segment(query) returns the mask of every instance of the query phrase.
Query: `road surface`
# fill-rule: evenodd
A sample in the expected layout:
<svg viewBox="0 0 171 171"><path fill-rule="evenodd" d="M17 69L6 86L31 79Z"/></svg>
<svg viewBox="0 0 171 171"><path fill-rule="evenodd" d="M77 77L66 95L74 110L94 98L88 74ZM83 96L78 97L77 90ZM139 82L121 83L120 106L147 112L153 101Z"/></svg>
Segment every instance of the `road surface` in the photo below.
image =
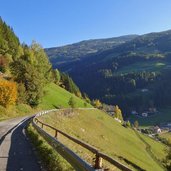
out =
<svg viewBox="0 0 171 171"><path fill-rule="evenodd" d="M0 171L41 171L41 168L36 157L32 147L29 142L25 134L25 126L27 125L28 121L28 117L21 117L23 118L19 118L11 119L6 121L0 122Z"/></svg>

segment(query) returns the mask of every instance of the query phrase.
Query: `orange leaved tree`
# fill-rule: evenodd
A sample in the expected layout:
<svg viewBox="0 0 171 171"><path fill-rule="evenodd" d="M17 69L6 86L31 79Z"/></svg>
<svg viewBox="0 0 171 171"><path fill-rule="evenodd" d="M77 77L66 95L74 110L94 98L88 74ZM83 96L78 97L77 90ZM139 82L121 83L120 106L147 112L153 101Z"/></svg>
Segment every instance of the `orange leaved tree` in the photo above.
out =
<svg viewBox="0 0 171 171"><path fill-rule="evenodd" d="M16 83L1 79L0 80L0 105L5 106L3 107L8 107L10 105L15 104L17 97L17 87Z"/></svg>

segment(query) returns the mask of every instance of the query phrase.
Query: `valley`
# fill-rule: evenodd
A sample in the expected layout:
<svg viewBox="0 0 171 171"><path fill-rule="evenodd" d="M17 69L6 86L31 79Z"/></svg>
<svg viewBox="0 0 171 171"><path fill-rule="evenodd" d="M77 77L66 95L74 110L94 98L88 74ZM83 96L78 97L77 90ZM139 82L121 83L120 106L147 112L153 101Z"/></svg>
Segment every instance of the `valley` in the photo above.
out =
<svg viewBox="0 0 171 171"><path fill-rule="evenodd" d="M171 30L151 33L141 35L133 34L117 37L85 40L80 42L58 47L44 48L38 43L34 41L29 45L20 42L13 29L0 17L0 122L1 128L0 147L1 161L4 156L10 154L5 159L3 166L3 171L8 170L7 167L12 166L21 170L28 164L31 169L34 164L33 170L44 169L48 171L63 171L74 170L74 166L73 161L68 162L55 148L55 142L64 145L62 150L66 146L71 153L75 155L78 161L87 161L90 165L91 169L97 169L94 163L98 163L100 168L111 170L118 170L116 162L113 166L108 162L104 161L101 167L101 158L99 151L109 156L113 161L117 161L134 171L162 171L169 170L171 166L169 156L171 143L170 139L171 107ZM93 154L72 141L71 136L80 141L98 149ZM20 163L19 159L24 154L34 160L31 164L23 157ZM9 162L15 161L15 150L17 150L17 159L15 163L9 164ZM14 127L7 127L10 122ZM40 124L37 130L35 125L39 123ZM17 144L19 144L23 147L20 150ZM20 123L22 118L27 119ZM64 133L57 136L62 130ZM69 141L64 134L70 137ZM49 138L46 139L42 132ZM36 117L30 119L30 115ZM32 151L36 151L34 155ZM34 157L38 154L38 158Z"/></svg>
<svg viewBox="0 0 171 171"><path fill-rule="evenodd" d="M139 35L119 44L117 44L109 49L105 49L89 55L85 54L79 55L79 50L77 53L79 60L73 61L69 61L71 55L77 46L81 45L81 43L73 44L71 49L70 45L63 47L49 49L45 49L54 68L58 67L62 71L67 72L73 79L83 92L87 93L91 99L99 99L103 102L110 105L119 105L121 108L126 118L130 117L136 119L141 123L156 124L162 117L162 121L168 121L167 112L161 112L162 114L151 119L152 121L148 118L143 119L136 118L131 116L131 111L136 110L139 114L151 107L154 107L161 111L166 109L169 113L169 109L171 105L169 91L170 93L170 82L171 64L170 60L171 48L170 44L171 30L157 33L151 33L143 35ZM59 55L63 53L67 46L67 52L61 64ZM87 47L92 46L88 41L83 41L87 43ZM103 44L103 39L99 39L99 43ZM147 89L149 92L143 92L143 89Z"/></svg>

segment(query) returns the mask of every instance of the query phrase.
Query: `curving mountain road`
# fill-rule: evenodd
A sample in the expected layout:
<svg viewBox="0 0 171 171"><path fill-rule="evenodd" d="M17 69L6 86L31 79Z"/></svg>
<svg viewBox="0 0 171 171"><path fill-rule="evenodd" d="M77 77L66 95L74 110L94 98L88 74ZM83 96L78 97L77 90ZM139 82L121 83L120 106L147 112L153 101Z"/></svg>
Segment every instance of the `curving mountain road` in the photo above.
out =
<svg viewBox="0 0 171 171"><path fill-rule="evenodd" d="M19 118L11 119L6 121L0 122L0 171L40 171L42 170L34 153L33 149L28 140L25 134L25 126L27 125L29 117L21 117L23 118Z"/></svg>

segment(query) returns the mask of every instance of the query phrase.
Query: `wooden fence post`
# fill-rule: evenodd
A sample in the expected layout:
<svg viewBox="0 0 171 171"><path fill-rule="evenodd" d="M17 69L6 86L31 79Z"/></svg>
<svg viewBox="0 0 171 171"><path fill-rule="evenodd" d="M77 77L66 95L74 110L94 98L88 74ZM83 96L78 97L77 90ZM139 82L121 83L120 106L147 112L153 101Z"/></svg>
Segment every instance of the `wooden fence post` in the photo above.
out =
<svg viewBox="0 0 171 171"><path fill-rule="evenodd" d="M55 130L55 138L58 138L58 132L59 131Z"/></svg>
<svg viewBox="0 0 171 171"><path fill-rule="evenodd" d="M95 169L101 169L102 167L102 159L99 155L97 151L95 158Z"/></svg>

